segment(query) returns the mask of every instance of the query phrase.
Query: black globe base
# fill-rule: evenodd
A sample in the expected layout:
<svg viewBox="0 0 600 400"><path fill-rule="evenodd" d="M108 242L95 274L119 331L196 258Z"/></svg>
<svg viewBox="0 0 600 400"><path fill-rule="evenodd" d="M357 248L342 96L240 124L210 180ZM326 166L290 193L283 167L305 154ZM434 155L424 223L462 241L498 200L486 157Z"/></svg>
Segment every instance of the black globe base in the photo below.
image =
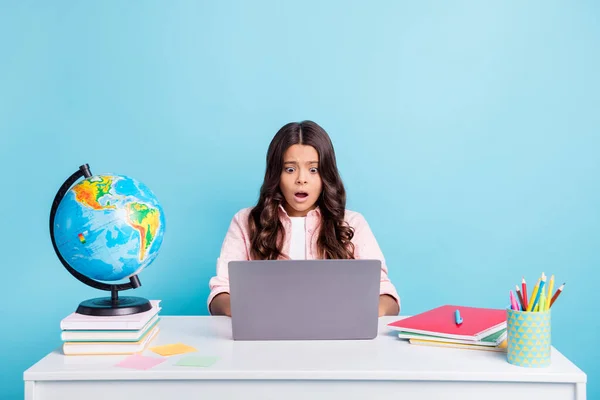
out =
<svg viewBox="0 0 600 400"><path fill-rule="evenodd" d="M75 313L94 316L114 316L135 314L150 310L152 306L149 300L141 297L127 296L122 296L115 300L110 297L102 297L90 299L81 302Z"/></svg>

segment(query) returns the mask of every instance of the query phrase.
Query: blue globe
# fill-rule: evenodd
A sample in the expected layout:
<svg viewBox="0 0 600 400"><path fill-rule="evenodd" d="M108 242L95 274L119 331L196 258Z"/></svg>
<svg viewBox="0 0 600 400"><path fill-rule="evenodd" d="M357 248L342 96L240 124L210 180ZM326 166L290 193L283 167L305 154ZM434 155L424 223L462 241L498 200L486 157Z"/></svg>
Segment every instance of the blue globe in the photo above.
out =
<svg viewBox="0 0 600 400"><path fill-rule="evenodd" d="M140 182L124 175L94 175L79 182L70 189L59 204L54 221L54 238L61 256L78 272L92 279L103 281L117 281L139 273L156 259L162 243L165 227L165 220L162 207L150 189Z"/></svg>

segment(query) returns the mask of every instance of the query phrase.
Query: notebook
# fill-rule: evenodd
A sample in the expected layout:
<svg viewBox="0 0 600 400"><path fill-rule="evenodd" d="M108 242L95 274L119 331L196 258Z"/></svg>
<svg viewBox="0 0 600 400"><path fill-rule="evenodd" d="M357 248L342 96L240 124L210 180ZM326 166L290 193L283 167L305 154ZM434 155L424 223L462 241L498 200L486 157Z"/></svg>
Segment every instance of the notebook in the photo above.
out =
<svg viewBox="0 0 600 400"><path fill-rule="evenodd" d="M496 332L477 341L457 339L453 339L441 336L428 335L409 332L401 332L397 335L402 339L410 339L428 341L432 341L452 343L459 343L473 345L493 347L497 346L506 340L507 334L506 327Z"/></svg>
<svg viewBox="0 0 600 400"><path fill-rule="evenodd" d="M159 326L156 326L145 334L146 335L136 342L63 342L63 353L66 355L92 355L125 354L131 354L143 351L159 331Z"/></svg>
<svg viewBox="0 0 600 400"><path fill-rule="evenodd" d="M60 323L61 330L139 330L155 315L162 309L159 306L160 300L150 300L152 307L150 310L140 313L126 315L110 316L94 316L72 313L63 319Z"/></svg>
<svg viewBox="0 0 600 400"><path fill-rule="evenodd" d="M417 333L447 338L471 341L479 341L488 336L501 330L506 328L507 314L506 310L502 309L481 308L473 307L449 305L444 305L404 319L387 324L389 328L397 331ZM455 318L455 310L459 310L463 323L457 324Z"/></svg>
<svg viewBox="0 0 600 400"><path fill-rule="evenodd" d="M139 330L64 330L61 334L61 340L71 342L137 342L151 329L156 326L159 320L159 316L155 315L146 325Z"/></svg>
<svg viewBox="0 0 600 400"><path fill-rule="evenodd" d="M468 344L448 342L431 341L427 340L414 339L410 339L411 344L428 346L439 347L457 348L462 349L477 350L499 352L507 352L507 341L506 339L500 343L496 346L483 346L472 344Z"/></svg>

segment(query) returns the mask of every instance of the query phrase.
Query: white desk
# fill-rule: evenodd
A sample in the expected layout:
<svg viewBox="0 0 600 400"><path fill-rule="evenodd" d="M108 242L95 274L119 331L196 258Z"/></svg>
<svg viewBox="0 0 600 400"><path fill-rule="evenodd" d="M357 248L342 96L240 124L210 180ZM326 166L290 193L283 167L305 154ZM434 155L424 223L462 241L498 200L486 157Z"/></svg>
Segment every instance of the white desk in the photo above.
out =
<svg viewBox="0 0 600 400"><path fill-rule="evenodd" d="M499 353L412 345L400 340L384 325L398 317L381 318L378 338L368 341L322 341L240 342L231 340L231 323L228 317L177 317L163 316L160 322L161 331L149 346L180 342L196 347L201 355L220 357L217 363L208 368L180 367L173 364L184 355L172 356L165 362L145 371L125 369L113 365L127 356L63 356L60 347L24 372L25 400L111 399L142 400L161 399L287 399L365 399L386 398L419 399L458 398L462 400L540 398L545 400L562 399L585 400L587 375L556 350L552 348L552 365L544 369L532 369L514 366L506 362L506 353ZM143 355L160 356L146 350Z"/></svg>

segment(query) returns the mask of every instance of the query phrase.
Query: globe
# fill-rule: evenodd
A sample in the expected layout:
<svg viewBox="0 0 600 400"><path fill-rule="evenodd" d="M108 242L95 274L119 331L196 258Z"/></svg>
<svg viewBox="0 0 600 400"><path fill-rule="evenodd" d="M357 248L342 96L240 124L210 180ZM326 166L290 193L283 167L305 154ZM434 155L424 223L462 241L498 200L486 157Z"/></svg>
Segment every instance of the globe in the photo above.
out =
<svg viewBox="0 0 600 400"><path fill-rule="evenodd" d="M155 259L163 240L165 222L162 208L153 193L143 184L129 177L118 175L96 175L82 181L71 188L61 202L56 213L54 234L59 251L68 263L76 270L89 278L107 281L117 281L139 273Z"/></svg>
<svg viewBox="0 0 600 400"><path fill-rule="evenodd" d="M165 216L161 205L151 190L140 181L124 175L112 174L92 175L87 164L64 183L55 199L51 213L51 236L56 252L64 266L77 278L90 286L111 291L111 298L92 299L83 305L84 314L101 315L117 315L126 313L141 312L149 307L147 299L118 297L118 291L140 287L138 274L155 260L162 244L165 230ZM101 282L114 282L130 278L130 284L106 284ZM74 184L74 180L81 177L85 178Z"/></svg>

